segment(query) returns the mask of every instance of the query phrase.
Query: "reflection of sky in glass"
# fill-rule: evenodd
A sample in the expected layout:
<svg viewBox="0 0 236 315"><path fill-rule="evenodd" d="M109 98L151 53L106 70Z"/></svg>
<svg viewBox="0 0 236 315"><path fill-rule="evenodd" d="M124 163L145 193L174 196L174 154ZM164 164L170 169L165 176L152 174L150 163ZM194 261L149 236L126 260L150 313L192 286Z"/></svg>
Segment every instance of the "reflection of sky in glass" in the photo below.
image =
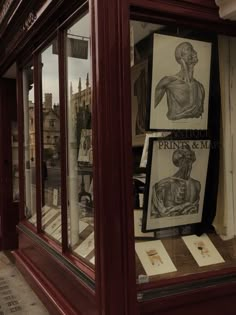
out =
<svg viewBox="0 0 236 315"><path fill-rule="evenodd" d="M68 82L69 88L71 83L72 83L73 93L76 93L78 90L79 78L81 78L82 91L86 86L86 81L87 73L89 73L89 80L91 83L90 62L90 18L89 14L87 14L84 16L77 22L71 27L69 28L67 33L68 37L82 39L85 37L84 40L88 40L89 41L88 46L88 58L86 61L85 59L73 58L68 56L67 60L68 72Z"/></svg>
<svg viewBox="0 0 236 315"><path fill-rule="evenodd" d="M58 55L52 53L52 45L50 45L42 54L42 79L43 103L44 101L44 94L47 93L52 93L52 103L59 103L59 83L58 62Z"/></svg>
<svg viewBox="0 0 236 315"><path fill-rule="evenodd" d="M90 86L91 84L90 54L91 53L90 46L90 18L89 14L87 14L81 18L81 19L68 29L67 36L71 38L88 40L88 60L70 57L67 57L68 75L68 90L70 87L71 82L74 94L78 91L79 78L81 78L82 91L86 86L86 81L87 73L89 73ZM42 80L43 102L44 100L44 93L52 93L52 103L59 103L59 84L58 61L58 55L52 53L52 45L42 52L42 61L43 65L42 72ZM34 88L32 88L29 93L29 100L34 101Z"/></svg>

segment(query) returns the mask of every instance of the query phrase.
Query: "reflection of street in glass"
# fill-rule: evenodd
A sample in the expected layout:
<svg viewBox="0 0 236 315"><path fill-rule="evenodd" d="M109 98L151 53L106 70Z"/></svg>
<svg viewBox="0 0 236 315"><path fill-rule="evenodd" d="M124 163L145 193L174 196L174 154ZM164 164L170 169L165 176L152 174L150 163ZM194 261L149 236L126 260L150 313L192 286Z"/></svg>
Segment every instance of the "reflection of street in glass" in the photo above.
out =
<svg viewBox="0 0 236 315"><path fill-rule="evenodd" d="M152 250L146 250L146 252L152 265L154 265L161 266L159 265L163 264L163 262L160 255L158 253L155 249L150 249Z"/></svg>

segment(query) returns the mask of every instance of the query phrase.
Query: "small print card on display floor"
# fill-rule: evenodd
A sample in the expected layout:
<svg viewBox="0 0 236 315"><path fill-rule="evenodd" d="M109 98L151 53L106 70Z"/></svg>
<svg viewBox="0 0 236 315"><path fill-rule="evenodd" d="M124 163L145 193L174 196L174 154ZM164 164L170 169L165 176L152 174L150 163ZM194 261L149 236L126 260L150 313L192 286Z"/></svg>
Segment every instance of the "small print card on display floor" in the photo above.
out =
<svg viewBox="0 0 236 315"><path fill-rule="evenodd" d="M73 251L84 258L90 254L94 248L94 232L92 232L76 249Z"/></svg>
<svg viewBox="0 0 236 315"><path fill-rule="evenodd" d="M94 266L95 264L95 256L93 256L90 260L90 261Z"/></svg>
<svg viewBox="0 0 236 315"><path fill-rule="evenodd" d="M45 204L42 208L42 216L46 214L51 208L52 207L50 207L46 205Z"/></svg>
<svg viewBox="0 0 236 315"><path fill-rule="evenodd" d="M218 251L213 244L209 237L205 234L203 234L203 235L199 237L195 235L191 235L182 237L183 240L195 260L200 267L215 264L222 263L226 262L224 260Z"/></svg>
<svg viewBox="0 0 236 315"><path fill-rule="evenodd" d="M59 212L57 215L51 223L45 228L45 232L51 235L60 225L61 227L61 215Z"/></svg>
<svg viewBox="0 0 236 315"><path fill-rule="evenodd" d="M51 209L51 210L46 213L42 218L42 226L45 227L45 226L52 218L58 214L58 211L52 208Z"/></svg>
<svg viewBox="0 0 236 315"><path fill-rule="evenodd" d="M61 240L62 233L61 224L51 235L52 237L56 239L56 240L60 242Z"/></svg>
<svg viewBox="0 0 236 315"><path fill-rule="evenodd" d="M79 234L83 232L89 225L89 224L80 220L79 223Z"/></svg>
<svg viewBox="0 0 236 315"><path fill-rule="evenodd" d="M156 240L154 241L143 242L137 243L135 245L135 249L138 256L142 264L145 271L148 276L153 276L155 275L168 273L177 271L177 270L168 254L161 241L160 240Z"/></svg>
<svg viewBox="0 0 236 315"><path fill-rule="evenodd" d="M36 225L37 217L37 213L34 213L30 219L28 219L29 222L35 225Z"/></svg>
<svg viewBox="0 0 236 315"><path fill-rule="evenodd" d="M138 209L135 209L134 212L134 223L135 237L138 238L154 238L155 235L154 232L150 232L144 233L142 231L142 225L143 211Z"/></svg>

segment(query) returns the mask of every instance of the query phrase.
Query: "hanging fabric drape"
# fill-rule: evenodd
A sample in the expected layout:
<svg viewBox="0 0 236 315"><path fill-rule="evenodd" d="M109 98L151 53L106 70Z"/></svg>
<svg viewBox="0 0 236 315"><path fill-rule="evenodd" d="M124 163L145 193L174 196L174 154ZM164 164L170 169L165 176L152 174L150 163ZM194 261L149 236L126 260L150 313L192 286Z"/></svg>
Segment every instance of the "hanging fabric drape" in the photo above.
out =
<svg viewBox="0 0 236 315"><path fill-rule="evenodd" d="M235 171L236 163L234 156L236 156L236 127L235 123L236 119L236 38L223 36L219 36L219 62L220 74L221 96L221 113L220 156L220 176L216 216L214 222L214 226L218 234L224 239L228 239L233 238L236 234L236 175Z"/></svg>

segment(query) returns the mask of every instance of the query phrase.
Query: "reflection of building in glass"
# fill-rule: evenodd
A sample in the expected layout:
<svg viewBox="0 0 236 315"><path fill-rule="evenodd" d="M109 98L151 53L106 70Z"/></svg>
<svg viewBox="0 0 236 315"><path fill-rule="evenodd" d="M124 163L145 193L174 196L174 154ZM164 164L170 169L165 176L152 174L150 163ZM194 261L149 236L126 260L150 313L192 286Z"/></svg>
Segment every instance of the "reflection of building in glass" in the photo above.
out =
<svg viewBox="0 0 236 315"><path fill-rule="evenodd" d="M58 159L60 152L60 120L59 111L60 109L58 104L52 104L52 93L45 93L45 100L43 104L43 139L44 157L46 160L51 159ZM30 141L30 155L31 161L35 161L35 123L34 108L34 104L29 100L29 119Z"/></svg>
<svg viewBox="0 0 236 315"><path fill-rule="evenodd" d="M75 126L75 130L76 134L75 134L77 145L77 157L80 144L81 134L82 130L85 129L91 129L91 110L92 112L91 103L91 88L89 82L89 75L87 74L86 82L86 86L85 89L82 89L81 78L79 78L78 91L79 92L73 93L72 86L72 84L70 88L70 96L71 114L71 118L73 122L73 126Z"/></svg>
<svg viewBox="0 0 236 315"><path fill-rule="evenodd" d="M60 108L59 104L53 104L52 93L45 93L44 98L45 100L43 104L43 140L44 156L45 160L55 159L53 160L59 159L60 151ZM73 93L71 85L70 91L71 119L72 119L71 123L76 127L75 135L77 144L77 158L78 154L81 133L82 129L91 129L91 88L89 84L89 76L87 73L86 84L86 88L82 90L81 78L79 78L78 91L79 92ZM30 157L32 162L35 161L35 109L33 101L29 101L29 125L30 147Z"/></svg>

